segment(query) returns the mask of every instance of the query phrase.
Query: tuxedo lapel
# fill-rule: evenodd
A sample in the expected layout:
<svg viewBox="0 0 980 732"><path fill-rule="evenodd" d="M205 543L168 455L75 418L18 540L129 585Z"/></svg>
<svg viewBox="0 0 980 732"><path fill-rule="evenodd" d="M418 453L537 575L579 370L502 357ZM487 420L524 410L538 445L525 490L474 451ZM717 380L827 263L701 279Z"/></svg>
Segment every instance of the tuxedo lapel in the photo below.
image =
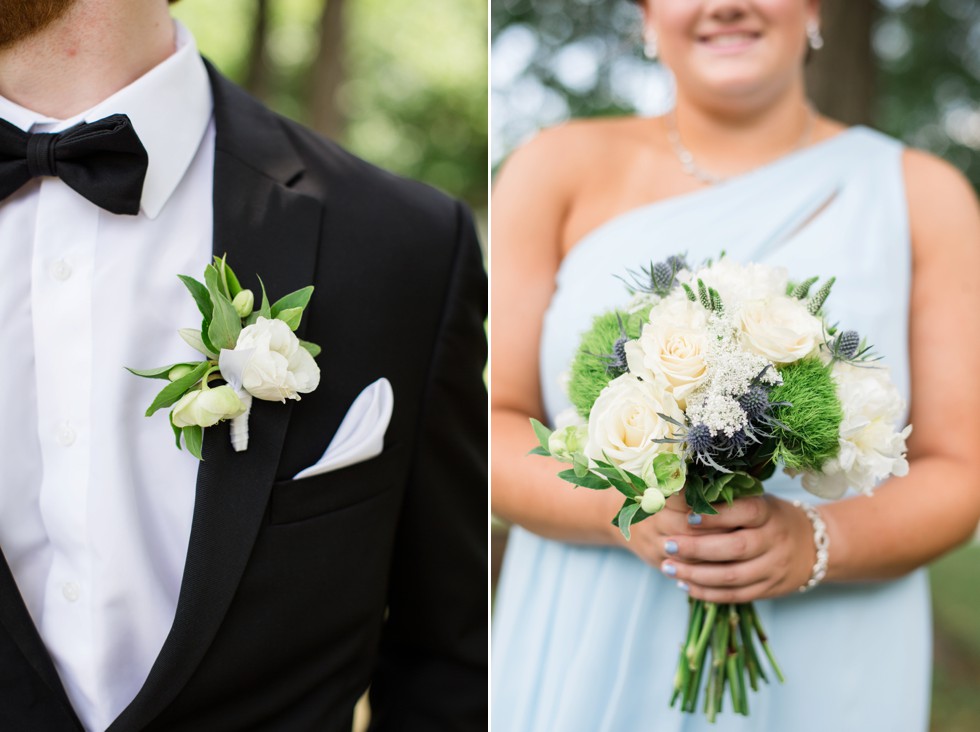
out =
<svg viewBox="0 0 980 732"><path fill-rule="evenodd" d="M216 634L234 596L263 520L293 405L255 400L249 419L250 442L247 451L235 454L231 447L227 422L206 430L187 557L173 627L139 694L109 729L113 732L141 729L155 718L175 697L191 677ZM311 283L323 213L319 200L289 188L302 177L303 167L277 118L209 67L215 104L214 255L225 255L244 285L259 293L257 275L261 276L272 300Z"/></svg>
<svg viewBox="0 0 980 732"><path fill-rule="evenodd" d="M0 552L0 622L10 638L20 651L30 666L52 692L77 729L81 728L54 665L25 605L5 558Z"/></svg>

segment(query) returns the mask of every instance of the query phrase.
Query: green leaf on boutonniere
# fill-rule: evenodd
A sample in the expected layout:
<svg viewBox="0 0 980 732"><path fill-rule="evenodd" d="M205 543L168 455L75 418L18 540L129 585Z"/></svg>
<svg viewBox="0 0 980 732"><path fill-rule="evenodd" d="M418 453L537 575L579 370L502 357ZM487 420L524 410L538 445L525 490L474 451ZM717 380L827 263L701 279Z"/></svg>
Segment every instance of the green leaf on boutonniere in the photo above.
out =
<svg viewBox="0 0 980 732"><path fill-rule="evenodd" d="M170 423L175 435L176 445L179 451L181 448L181 442L182 428L176 426L173 422L173 414L172 410L169 419Z"/></svg>
<svg viewBox="0 0 980 732"><path fill-rule="evenodd" d="M169 379L169 374L176 366L187 366L196 367L202 362L183 362L153 369L143 370L139 370L126 367L126 370L135 375L146 378Z"/></svg>
<svg viewBox="0 0 980 732"><path fill-rule="evenodd" d="M218 271L212 264L205 269L205 280L214 308L213 316L210 324L207 329L207 334L210 344L204 342L210 347L234 349L239 335L242 329L241 320L227 295L223 292Z"/></svg>
<svg viewBox="0 0 980 732"><path fill-rule="evenodd" d="M211 299L206 286L191 277L183 275L177 275L179 279L183 282L192 295L202 315L206 321L211 321L213 310Z"/></svg>
<svg viewBox="0 0 980 732"><path fill-rule="evenodd" d="M261 305L257 312L259 316L269 319L273 319L272 310L263 282L260 276L259 279L262 296Z"/></svg>
<svg viewBox="0 0 980 732"><path fill-rule="evenodd" d="M303 309L298 307L283 310L278 313L274 317L286 323L291 330L294 331L298 328L303 314Z"/></svg>
<svg viewBox="0 0 980 732"><path fill-rule="evenodd" d="M203 330L192 329L188 328L181 328L178 332L182 339L193 348L208 358L217 360L218 354L210 350L204 341Z"/></svg>
<svg viewBox="0 0 980 732"><path fill-rule="evenodd" d="M274 318L279 316L282 313L294 309L299 309L301 314L309 302L314 290L314 286L308 286L282 297L272 305L271 311Z"/></svg>
<svg viewBox="0 0 980 732"><path fill-rule="evenodd" d="M162 390L158 394L146 412L147 417L152 416L158 409L170 406L175 403L193 386L198 383L211 366L209 362L202 362L188 374L169 384Z"/></svg>
<svg viewBox="0 0 980 732"><path fill-rule="evenodd" d="M311 356L315 358L319 356L322 350L320 346L314 343L308 342L303 340L299 340L300 346L307 350Z"/></svg>
<svg viewBox="0 0 980 732"><path fill-rule="evenodd" d="M214 256L215 265L218 269L222 279L225 285L224 289L230 300L233 299L242 289L238 279L231 267L226 262L227 254L220 258Z"/></svg>
<svg viewBox="0 0 980 732"><path fill-rule="evenodd" d="M211 342L208 334L210 325L208 321L203 321L201 330L196 332L200 334L204 348L210 353L216 354L220 352L220 349L216 348L214 344Z"/></svg>
<svg viewBox="0 0 980 732"><path fill-rule="evenodd" d="M187 449L193 456L199 460L203 460L202 454L203 436L203 428L195 425L183 428L184 442Z"/></svg>

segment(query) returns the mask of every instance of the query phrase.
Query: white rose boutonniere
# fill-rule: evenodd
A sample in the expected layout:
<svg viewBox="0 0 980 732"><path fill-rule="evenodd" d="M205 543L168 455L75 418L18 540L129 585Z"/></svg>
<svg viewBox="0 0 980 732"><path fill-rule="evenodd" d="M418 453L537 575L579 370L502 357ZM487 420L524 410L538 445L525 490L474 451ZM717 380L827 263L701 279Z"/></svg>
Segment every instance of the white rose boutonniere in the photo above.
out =
<svg viewBox="0 0 980 732"><path fill-rule="evenodd" d="M319 383L319 369L314 360L321 350L318 345L300 340L294 333L313 292L312 285L296 291L270 305L263 284L261 306L254 310L255 298L251 290L243 288L225 259L216 257L214 263L206 266L203 283L183 275L177 275L192 294L203 317L202 329L179 329L180 336L207 359L202 361L173 364L150 370L127 369L138 377L166 379L170 382L157 396L145 413L149 417L161 408L173 406L170 417L178 449L183 444L195 457L202 460L203 430L225 419L231 420L232 445L237 452L246 449L248 442L247 421L253 397L265 400L284 402L315 390ZM211 387L211 381L224 380L225 384Z"/></svg>

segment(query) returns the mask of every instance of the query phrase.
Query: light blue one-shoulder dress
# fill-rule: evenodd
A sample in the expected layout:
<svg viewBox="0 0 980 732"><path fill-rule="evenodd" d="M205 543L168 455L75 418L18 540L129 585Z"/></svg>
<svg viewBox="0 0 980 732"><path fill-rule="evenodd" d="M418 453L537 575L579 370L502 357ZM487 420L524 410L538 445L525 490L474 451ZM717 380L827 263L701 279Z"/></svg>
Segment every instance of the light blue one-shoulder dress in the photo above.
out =
<svg viewBox="0 0 980 732"><path fill-rule="evenodd" d="M687 595L670 580L626 550L549 541L515 527L510 537L494 610L492 657L492 727L495 732L916 732L927 729L931 670L931 623L927 576L922 569L894 582L824 585L811 592L756 604L786 678L749 697L751 715L746 719L725 711L712 726L700 715L684 715L668 707L679 646L687 621ZM725 250L732 259L786 266L792 279L838 277L827 307L830 320L869 338L883 356L899 389L908 397L908 320L911 254L899 142L859 126L722 184L629 211L592 230L566 257L557 276L556 291L545 316L540 355L542 390L549 420L570 404L558 383L593 315L629 300L617 275L680 251L693 263ZM780 497L820 502L780 472L765 487Z"/></svg>

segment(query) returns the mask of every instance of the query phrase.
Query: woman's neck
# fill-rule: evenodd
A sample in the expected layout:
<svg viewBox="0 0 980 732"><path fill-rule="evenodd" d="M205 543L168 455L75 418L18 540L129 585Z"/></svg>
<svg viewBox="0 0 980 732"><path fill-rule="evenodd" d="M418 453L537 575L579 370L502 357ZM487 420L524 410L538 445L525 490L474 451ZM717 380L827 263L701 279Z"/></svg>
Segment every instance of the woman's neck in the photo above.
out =
<svg viewBox="0 0 980 732"><path fill-rule="evenodd" d="M58 119L69 118L92 107L135 80L171 55L175 49L174 29L165 0L134 2L130 0L78 0L66 14L39 32L0 51L0 95L28 109Z"/></svg>
<svg viewBox="0 0 980 732"><path fill-rule="evenodd" d="M721 176L735 175L779 157L826 134L826 130L814 124L815 115L804 94L802 84L798 84L768 103L750 108L724 107L708 107L679 93L673 123L683 145L696 159L698 166Z"/></svg>

